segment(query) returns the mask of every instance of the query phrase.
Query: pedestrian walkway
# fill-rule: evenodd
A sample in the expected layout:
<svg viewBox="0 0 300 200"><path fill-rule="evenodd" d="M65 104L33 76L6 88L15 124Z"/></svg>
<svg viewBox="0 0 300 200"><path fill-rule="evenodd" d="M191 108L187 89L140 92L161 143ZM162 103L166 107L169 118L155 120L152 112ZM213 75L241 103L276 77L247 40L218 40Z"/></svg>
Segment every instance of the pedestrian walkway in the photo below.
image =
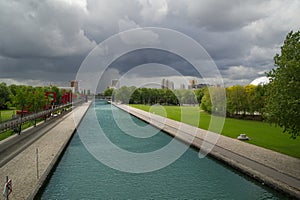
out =
<svg viewBox="0 0 300 200"><path fill-rule="evenodd" d="M0 184L3 189L6 177L7 175L12 181L12 185L13 191L9 199L14 199L18 200L25 199L32 199L38 191L47 177L53 167L69 141L75 130L78 123L84 115L89 107L90 102L75 107L73 111L62 118L60 123L59 123L44 135L7 163L2 167L0 169ZM37 149L38 151L38 163L37 160ZM3 199L2 193L0 199Z"/></svg>
<svg viewBox="0 0 300 200"><path fill-rule="evenodd" d="M116 104L114 105L145 121L184 141L192 144L204 152L209 151L212 146L212 149L209 153L211 156L226 163L236 169L260 181L261 183L300 199L300 160L280 153L263 148L244 142L217 134L179 122L137 109L123 104ZM212 145L217 137L216 145Z"/></svg>

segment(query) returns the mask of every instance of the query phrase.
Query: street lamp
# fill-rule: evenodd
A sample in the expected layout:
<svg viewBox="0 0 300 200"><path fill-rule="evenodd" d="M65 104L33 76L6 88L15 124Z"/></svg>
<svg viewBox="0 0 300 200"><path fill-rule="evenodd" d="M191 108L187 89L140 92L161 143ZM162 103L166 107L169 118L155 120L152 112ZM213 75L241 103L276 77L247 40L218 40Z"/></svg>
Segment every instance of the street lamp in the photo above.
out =
<svg viewBox="0 0 300 200"><path fill-rule="evenodd" d="M22 99L22 106L21 115L19 129L18 134L19 136L22 130L22 121L24 109L25 103L25 99Z"/></svg>

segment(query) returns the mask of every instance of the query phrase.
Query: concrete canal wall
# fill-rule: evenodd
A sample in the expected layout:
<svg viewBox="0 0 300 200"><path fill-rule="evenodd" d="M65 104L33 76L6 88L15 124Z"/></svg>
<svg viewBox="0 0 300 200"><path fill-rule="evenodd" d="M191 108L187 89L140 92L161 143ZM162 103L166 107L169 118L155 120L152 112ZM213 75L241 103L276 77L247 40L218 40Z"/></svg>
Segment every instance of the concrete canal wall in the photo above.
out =
<svg viewBox="0 0 300 200"><path fill-rule="evenodd" d="M206 147L203 142L206 138L215 138L219 137L209 154L211 156L225 163L249 176L254 178L263 184L267 185L277 190L285 193L295 198L295 197L300 199L300 160L292 157L250 144L234 139L220 135L179 122L137 109L126 105L118 104L113 104L117 107L159 128L172 136L190 144L203 151L206 151ZM210 144L209 142L205 144Z"/></svg>
<svg viewBox="0 0 300 200"><path fill-rule="evenodd" d="M2 189L7 175L12 181L12 185L13 191L9 198L18 200L23 199L33 199L43 184L55 164L70 140L76 128L76 123L73 121L79 122L83 118L91 103L92 102L88 102L75 107L72 112L62 117L61 122L32 144L3 166L0 168L0 181ZM38 149L38 163L37 158L36 149ZM0 199L3 199L2 193Z"/></svg>

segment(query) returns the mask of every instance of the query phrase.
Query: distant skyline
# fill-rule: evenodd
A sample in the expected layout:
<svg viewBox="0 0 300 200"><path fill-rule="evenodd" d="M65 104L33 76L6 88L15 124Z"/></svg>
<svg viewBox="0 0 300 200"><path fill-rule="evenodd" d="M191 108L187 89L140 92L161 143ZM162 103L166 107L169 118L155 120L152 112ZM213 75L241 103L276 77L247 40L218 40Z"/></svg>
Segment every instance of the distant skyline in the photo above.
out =
<svg viewBox="0 0 300 200"><path fill-rule="evenodd" d="M251 0L247 1L243 0L133 0L33 0L25 1L1 0L0 8L0 82L4 81L10 84L48 85L49 83L65 86L69 85L68 81L74 79L81 64L90 51L98 44L112 35L128 29L140 27L159 27L173 29L189 36L202 45L215 62L223 77L226 86L237 84L248 84L255 79L262 76L274 67L273 57L278 53L287 33L292 30L297 31L300 27L300 0ZM193 78L193 72L187 63L179 59L174 55L157 51L138 51L122 57L111 66L107 75L107 87L111 80L120 77L135 65L146 64L153 59L157 62L180 69L185 76ZM164 78L174 81L177 88L181 83L172 80L173 73L167 78L158 71L151 73L151 77L141 74L134 74L138 80L145 81L152 79L160 80Z"/></svg>

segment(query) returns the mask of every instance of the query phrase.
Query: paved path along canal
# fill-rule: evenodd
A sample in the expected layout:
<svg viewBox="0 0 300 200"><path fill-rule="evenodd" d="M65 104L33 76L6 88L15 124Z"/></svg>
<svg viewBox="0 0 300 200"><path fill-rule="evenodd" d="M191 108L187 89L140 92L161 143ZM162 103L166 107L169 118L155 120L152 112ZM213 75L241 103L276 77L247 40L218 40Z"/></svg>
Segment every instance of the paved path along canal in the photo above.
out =
<svg viewBox="0 0 300 200"><path fill-rule="evenodd" d="M70 139L76 128L73 117L83 117L87 110L91 102L85 103L74 108L74 110L61 118L59 123L57 124L49 130L41 137L0 168L0 181L2 189L7 175L11 180L12 178L13 191L11 195L10 194L10 199L27 199L33 198L35 194L44 181L50 171ZM37 169L36 154L36 149L38 149L38 167ZM1 197L2 200L2 194Z"/></svg>
<svg viewBox="0 0 300 200"><path fill-rule="evenodd" d="M300 199L300 159L295 158L247 143L234 139L220 135L216 144L210 153L214 157L225 162L231 166L240 170L250 176L268 185ZM200 149L201 147L203 149L202 143L207 134L216 134L214 133L172 120L125 105L121 104L116 104L114 105L149 123L157 127L158 127L172 135L189 143L193 140L193 145ZM184 131L177 132L180 126L184 126Z"/></svg>

